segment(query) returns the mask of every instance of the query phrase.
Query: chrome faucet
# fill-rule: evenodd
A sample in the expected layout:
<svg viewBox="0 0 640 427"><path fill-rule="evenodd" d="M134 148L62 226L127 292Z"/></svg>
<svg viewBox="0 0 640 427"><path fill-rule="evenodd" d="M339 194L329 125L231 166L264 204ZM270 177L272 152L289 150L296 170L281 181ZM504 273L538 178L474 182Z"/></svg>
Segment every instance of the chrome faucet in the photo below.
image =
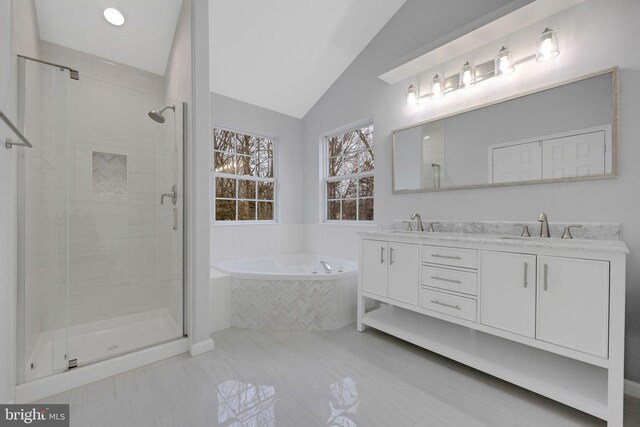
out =
<svg viewBox="0 0 640 427"><path fill-rule="evenodd" d="M321 260L318 262L323 266L325 273L330 273L333 271L332 267L325 261Z"/></svg>
<svg viewBox="0 0 640 427"><path fill-rule="evenodd" d="M539 214L538 221L541 222L540 235L540 237L549 238L550 238L550 236L548 220L546 213L545 214L544 212Z"/></svg>
<svg viewBox="0 0 640 427"><path fill-rule="evenodd" d="M422 224L421 216L417 213L416 213L412 215L411 220L416 220L416 231L424 231L423 222Z"/></svg>

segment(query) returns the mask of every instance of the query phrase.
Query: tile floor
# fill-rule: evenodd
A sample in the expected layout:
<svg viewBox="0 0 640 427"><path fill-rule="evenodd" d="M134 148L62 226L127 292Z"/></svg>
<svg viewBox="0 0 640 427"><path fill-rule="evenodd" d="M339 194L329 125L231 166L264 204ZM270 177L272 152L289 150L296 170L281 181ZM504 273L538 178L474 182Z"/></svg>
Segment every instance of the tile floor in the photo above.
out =
<svg viewBox="0 0 640 427"><path fill-rule="evenodd" d="M336 331L324 332L267 332L232 328L213 334L217 350L193 358L183 355L163 361L45 399L42 403L70 403L72 426L319 426L371 426L390 427L413 426L554 426L603 426L604 422L550 400L371 329L361 334L352 325ZM626 398L625 426L640 426L640 400Z"/></svg>

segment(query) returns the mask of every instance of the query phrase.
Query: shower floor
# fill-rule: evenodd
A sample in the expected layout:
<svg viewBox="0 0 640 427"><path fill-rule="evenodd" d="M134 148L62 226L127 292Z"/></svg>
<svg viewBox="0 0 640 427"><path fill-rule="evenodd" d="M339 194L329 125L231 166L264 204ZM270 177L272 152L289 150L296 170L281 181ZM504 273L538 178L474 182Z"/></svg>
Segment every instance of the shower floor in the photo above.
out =
<svg viewBox="0 0 640 427"><path fill-rule="evenodd" d="M181 337L183 336L183 329L173 318L165 308L155 310L58 329L41 333L35 338L35 345L26 361L25 372L25 382L44 377L68 368L68 359L76 359L79 365L110 357Z"/></svg>

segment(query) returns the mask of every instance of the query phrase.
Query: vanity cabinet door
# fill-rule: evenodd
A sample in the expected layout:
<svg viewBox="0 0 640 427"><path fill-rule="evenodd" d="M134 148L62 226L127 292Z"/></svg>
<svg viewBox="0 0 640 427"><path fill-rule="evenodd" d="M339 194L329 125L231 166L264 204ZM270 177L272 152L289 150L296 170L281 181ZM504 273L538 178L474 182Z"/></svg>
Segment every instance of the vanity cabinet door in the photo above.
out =
<svg viewBox="0 0 640 427"><path fill-rule="evenodd" d="M483 251L482 256L480 304L480 322L485 325L533 338L535 337L536 270L536 256L532 255L502 252Z"/></svg>
<svg viewBox="0 0 640 427"><path fill-rule="evenodd" d="M536 339L606 358L608 356L609 280L609 262L568 258L539 256L538 261L537 313Z"/></svg>
<svg viewBox="0 0 640 427"><path fill-rule="evenodd" d="M388 248L388 243L383 241L369 240L362 240L362 258L360 262L362 285L362 290L384 296L387 296L387 274Z"/></svg>
<svg viewBox="0 0 640 427"><path fill-rule="evenodd" d="M419 306L420 277L420 246L415 244L410 244L389 242L388 277L388 297L410 304Z"/></svg>

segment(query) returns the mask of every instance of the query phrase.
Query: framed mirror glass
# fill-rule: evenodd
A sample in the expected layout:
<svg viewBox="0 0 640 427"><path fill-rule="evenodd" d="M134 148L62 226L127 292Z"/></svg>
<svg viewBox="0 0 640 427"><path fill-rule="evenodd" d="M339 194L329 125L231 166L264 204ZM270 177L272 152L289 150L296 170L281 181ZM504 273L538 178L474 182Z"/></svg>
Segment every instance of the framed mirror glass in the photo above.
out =
<svg viewBox="0 0 640 427"><path fill-rule="evenodd" d="M393 193L405 193L578 180L608 178L617 175L618 68L613 68L480 107L399 129L393 132Z"/></svg>

